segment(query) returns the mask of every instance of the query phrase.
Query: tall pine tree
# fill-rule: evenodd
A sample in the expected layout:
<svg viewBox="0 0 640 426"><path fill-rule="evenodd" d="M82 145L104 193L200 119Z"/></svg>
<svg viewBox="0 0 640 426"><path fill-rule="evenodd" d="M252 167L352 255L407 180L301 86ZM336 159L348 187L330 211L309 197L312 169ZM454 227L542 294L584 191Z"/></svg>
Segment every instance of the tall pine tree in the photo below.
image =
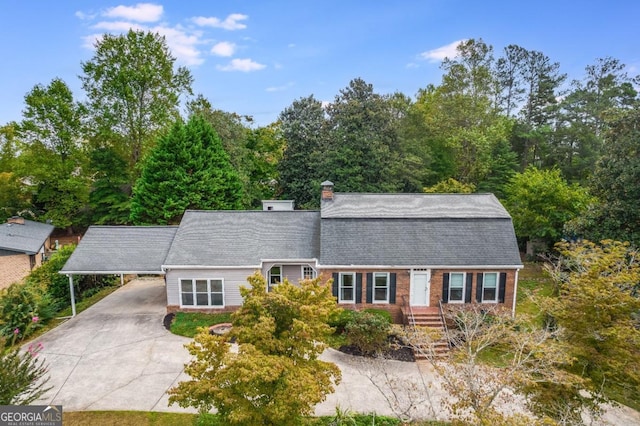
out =
<svg viewBox="0 0 640 426"><path fill-rule="evenodd" d="M180 121L175 123L168 134L160 138L157 145L146 160L143 167L141 176L136 182L131 207L131 221L135 224L177 224L186 209L241 209L242 186L237 173L233 168L218 136L212 127L202 117L194 116L185 124Z"/></svg>

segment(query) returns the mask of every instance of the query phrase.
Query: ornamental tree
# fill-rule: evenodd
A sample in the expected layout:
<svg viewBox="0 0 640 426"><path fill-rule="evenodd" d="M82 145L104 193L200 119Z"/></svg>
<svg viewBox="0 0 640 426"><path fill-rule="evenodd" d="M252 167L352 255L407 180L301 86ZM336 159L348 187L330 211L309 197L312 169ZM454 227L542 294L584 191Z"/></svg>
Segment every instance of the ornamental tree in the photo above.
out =
<svg viewBox="0 0 640 426"><path fill-rule="evenodd" d="M553 262L548 264L548 269L557 287L557 296L543 301L542 305L561 332L561 337L568 345L574 358L574 369L590 379L592 391L602 387L615 389L617 395L622 395L629 400L639 400L640 378L640 306L640 269L639 252L627 243L606 240L598 244L587 241L572 244L564 242L555 246L561 255Z"/></svg>
<svg viewBox="0 0 640 426"><path fill-rule="evenodd" d="M169 390L171 404L176 403L183 407L194 406L203 414L215 407L226 424L256 424L267 425L298 424L302 416L311 414L316 404L322 402L340 380L341 374L337 366L317 359L326 346L323 342L332 331L326 323L336 307L330 285L322 284L320 278L301 281L299 285L294 285L285 280L267 292L267 281L258 272L247 279L251 288L241 288L244 304L233 316L233 329L229 334L222 336L211 335L204 329L187 348L194 359L184 369L192 378ZM233 353L229 349L232 337L238 342L238 351Z"/></svg>

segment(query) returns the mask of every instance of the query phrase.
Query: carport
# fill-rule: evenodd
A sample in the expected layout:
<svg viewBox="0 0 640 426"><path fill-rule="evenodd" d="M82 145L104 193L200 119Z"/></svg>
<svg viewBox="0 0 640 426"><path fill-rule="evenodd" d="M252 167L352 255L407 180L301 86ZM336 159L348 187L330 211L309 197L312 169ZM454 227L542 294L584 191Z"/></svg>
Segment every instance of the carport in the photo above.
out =
<svg viewBox="0 0 640 426"><path fill-rule="evenodd" d="M142 275L165 275L162 266L177 230L178 226L91 226L59 273L67 276L69 280L70 293L72 310L72 316L76 316L73 275L120 275L122 284L125 275L131 274Z"/></svg>

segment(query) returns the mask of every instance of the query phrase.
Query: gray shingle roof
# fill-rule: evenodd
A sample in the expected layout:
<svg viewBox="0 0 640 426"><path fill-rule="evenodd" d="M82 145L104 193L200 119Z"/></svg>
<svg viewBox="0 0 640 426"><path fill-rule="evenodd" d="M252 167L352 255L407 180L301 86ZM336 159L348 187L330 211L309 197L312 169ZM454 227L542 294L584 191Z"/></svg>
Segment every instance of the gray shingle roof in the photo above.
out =
<svg viewBox="0 0 640 426"><path fill-rule="evenodd" d="M26 220L25 219L24 224L10 223L3 223L0 227L0 249L29 254L35 254L40 250L55 227L49 224Z"/></svg>
<svg viewBox="0 0 640 426"><path fill-rule="evenodd" d="M448 266L517 266L522 265L511 220L507 218L427 219L379 219L323 218L322 223L320 264L331 265Z"/></svg>
<svg viewBox="0 0 640 426"><path fill-rule="evenodd" d="M62 269L61 273L96 273L160 273L162 264L166 256L177 230L177 226L92 226L87 231L72 255Z"/></svg>
<svg viewBox="0 0 640 426"><path fill-rule="evenodd" d="M319 257L320 227L320 213L316 211L187 211L184 215L178 231L164 264L174 266L181 265L204 266L258 266L262 259L311 259Z"/></svg>
<svg viewBox="0 0 640 426"><path fill-rule="evenodd" d="M333 200L322 202L322 218L463 218L510 218L509 214L493 194L381 194L359 193L334 193Z"/></svg>

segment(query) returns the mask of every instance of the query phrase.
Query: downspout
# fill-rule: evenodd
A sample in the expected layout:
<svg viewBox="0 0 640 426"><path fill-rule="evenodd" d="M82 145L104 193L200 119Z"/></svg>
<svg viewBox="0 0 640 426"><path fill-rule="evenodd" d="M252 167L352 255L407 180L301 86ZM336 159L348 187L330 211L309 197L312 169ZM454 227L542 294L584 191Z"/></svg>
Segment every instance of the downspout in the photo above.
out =
<svg viewBox="0 0 640 426"><path fill-rule="evenodd" d="M517 291L518 287L518 281L519 269L515 269L515 277L514 290L512 308L512 318L515 318L516 308Z"/></svg>

